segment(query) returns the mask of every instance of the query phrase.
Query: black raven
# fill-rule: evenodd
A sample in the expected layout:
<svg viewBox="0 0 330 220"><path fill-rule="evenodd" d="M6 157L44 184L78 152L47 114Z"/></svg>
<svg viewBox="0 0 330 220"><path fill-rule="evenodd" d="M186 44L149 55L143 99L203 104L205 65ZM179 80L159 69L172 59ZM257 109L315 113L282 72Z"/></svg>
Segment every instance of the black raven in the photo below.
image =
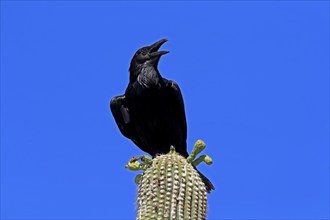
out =
<svg viewBox="0 0 330 220"><path fill-rule="evenodd" d="M186 141L187 137L187 128L183 98L179 87L176 82L163 78L160 74L157 67L160 57L170 51L158 51L162 44L168 40L163 39L153 44L142 48L137 51L131 61L129 70L130 74L129 83L124 95L112 98L110 105L111 110L117 124L122 134L133 141L138 147L149 154L154 157L158 154L164 154L169 152L171 146L175 147L176 152L185 157L188 157ZM206 177L201 174L208 190L214 189L213 185Z"/></svg>

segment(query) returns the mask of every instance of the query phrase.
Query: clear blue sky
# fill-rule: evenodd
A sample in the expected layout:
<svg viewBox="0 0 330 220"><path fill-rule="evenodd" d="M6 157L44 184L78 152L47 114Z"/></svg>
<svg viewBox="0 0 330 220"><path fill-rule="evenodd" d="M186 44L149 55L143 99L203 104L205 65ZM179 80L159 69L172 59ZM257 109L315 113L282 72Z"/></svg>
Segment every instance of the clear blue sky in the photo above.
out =
<svg viewBox="0 0 330 220"><path fill-rule="evenodd" d="M209 219L291 219L324 219L329 217L329 11L329 3L325 1L183 2L129 2L81 1L36 2L1 1L1 218L40 219L126 219L135 217L136 186L133 180L136 173L125 170L124 165L132 156L143 154L133 143L121 135L109 110L109 98L123 93L127 85L129 61L139 47L150 44L164 37L170 39L163 48L172 51L161 59L159 69L164 77L177 81L183 92L188 123L188 145L190 151L194 142L201 137L207 144L206 152L214 158L214 164L210 167L201 165L200 170L212 180L217 189L209 197Z"/></svg>

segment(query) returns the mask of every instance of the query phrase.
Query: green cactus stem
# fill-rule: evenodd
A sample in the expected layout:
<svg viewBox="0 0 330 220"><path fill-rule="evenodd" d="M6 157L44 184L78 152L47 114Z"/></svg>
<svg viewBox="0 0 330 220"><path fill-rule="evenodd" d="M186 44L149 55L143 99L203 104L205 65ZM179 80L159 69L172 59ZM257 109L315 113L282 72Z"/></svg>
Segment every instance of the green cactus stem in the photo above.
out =
<svg viewBox="0 0 330 220"><path fill-rule="evenodd" d="M207 164L212 164L212 159L206 155L201 156L195 160L196 156L206 147L204 141L198 140L191 155L187 159L176 153L172 148L168 154L158 156L153 159L146 156L133 157L125 167L133 171L140 170L144 170L144 173L136 176L135 181L138 185L137 208L137 220L144 220L155 219L159 220L172 219L192 219L201 220L206 219L207 195L206 187L198 173L194 167L203 162ZM138 160L141 160L141 164Z"/></svg>
<svg viewBox="0 0 330 220"><path fill-rule="evenodd" d="M207 155L203 155L201 156L192 162L191 164L196 167L197 166L201 163L204 162L208 165L211 165L213 162L212 158L209 156Z"/></svg>

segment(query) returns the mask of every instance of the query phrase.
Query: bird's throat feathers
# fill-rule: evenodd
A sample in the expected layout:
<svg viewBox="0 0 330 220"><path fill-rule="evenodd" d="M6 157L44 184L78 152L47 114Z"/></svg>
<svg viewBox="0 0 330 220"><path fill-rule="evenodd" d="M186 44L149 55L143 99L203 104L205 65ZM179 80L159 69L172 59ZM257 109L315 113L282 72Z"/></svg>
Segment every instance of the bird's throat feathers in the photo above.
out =
<svg viewBox="0 0 330 220"><path fill-rule="evenodd" d="M130 81L132 82L136 81L137 82L144 87L149 88L156 86L157 86L162 78L156 68L152 66L144 66L142 64L140 68L136 68L134 71L130 71Z"/></svg>

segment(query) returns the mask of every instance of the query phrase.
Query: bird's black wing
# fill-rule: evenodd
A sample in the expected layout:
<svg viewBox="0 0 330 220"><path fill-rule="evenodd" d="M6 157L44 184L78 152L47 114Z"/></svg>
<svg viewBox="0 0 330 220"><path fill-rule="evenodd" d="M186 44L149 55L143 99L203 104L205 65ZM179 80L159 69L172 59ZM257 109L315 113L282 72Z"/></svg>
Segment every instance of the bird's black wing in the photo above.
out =
<svg viewBox="0 0 330 220"><path fill-rule="evenodd" d="M130 116L129 111L126 105L125 104L125 95L121 95L123 96L117 96L112 98L110 102L110 108L115 120L117 125L121 132L124 136L130 139L132 138L132 132L133 134L130 124Z"/></svg>
<svg viewBox="0 0 330 220"><path fill-rule="evenodd" d="M172 140L171 140L177 152L179 152L182 156L186 157L188 156L186 143L187 135L187 126L183 99L182 94L179 87L177 83L173 81L164 79L166 86L165 97L166 95L167 102L171 117L170 116L171 124L171 133L170 135Z"/></svg>
<svg viewBox="0 0 330 220"><path fill-rule="evenodd" d="M136 129L133 122L128 108L126 104L126 100L125 95L121 95L123 96L117 96L112 98L110 102L110 108L115 120L118 127L121 132L126 138L130 139L142 150L146 152L150 151L148 147L145 145L137 134Z"/></svg>

